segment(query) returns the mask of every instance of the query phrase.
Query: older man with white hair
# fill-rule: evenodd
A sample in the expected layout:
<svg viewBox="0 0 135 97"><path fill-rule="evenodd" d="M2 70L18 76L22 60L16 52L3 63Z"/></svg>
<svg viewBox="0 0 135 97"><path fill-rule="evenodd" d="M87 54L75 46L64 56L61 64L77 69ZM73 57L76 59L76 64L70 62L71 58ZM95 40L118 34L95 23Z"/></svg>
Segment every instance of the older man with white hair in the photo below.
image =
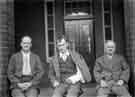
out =
<svg viewBox="0 0 135 97"><path fill-rule="evenodd" d="M39 89L38 90L38 85L40 81L40 79L42 76L44 71L43 70L41 62L39 56L38 56L32 52L31 51L30 49L32 45L32 41L31 37L27 36L24 36L21 41L21 46L22 48L20 52L18 52L11 57L8 67L8 77L11 83L12 97L38 97Z"/></svg>
<svg viewBox="0 0 135 97"><path fill-rule="evenodd" d="M115 53L116 49L116 45L114 41L110 40L109 40L105 42L105 50L104 48L105 54L97 59L96 62L94 69L94 75L96 80L98 84L97 89L97 95L101 97L108 97L108 95L113 93L114 94L121 97L131 97L129 93L127 88L128 86L128 82L130 75L130 71L129 66L126 62L123 56L119 55Z"/></svg>

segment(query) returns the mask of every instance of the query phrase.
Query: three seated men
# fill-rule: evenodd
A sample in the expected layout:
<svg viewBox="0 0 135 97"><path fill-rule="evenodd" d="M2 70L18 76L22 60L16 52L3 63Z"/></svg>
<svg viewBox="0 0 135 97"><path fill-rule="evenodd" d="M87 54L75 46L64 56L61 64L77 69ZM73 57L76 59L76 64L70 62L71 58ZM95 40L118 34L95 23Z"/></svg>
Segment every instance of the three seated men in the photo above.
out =
<svg viewBox="0 0 135 97"><path fill-rule="evenodd" d="M49 77L54 88L55 88L52 97L62 97L64 96L66 92L66 97L78 97L79 94L81 90L81 83L83 83L91 81L91 75L89 71L89 69L85 61L81 55L74 51L70 49L69 48L69 44L65 37L60 37L57 41L57 52L56 56L54 56L50 63L49 73ZM24 36L22 39L21 43L21 47L22 47L21 51L13 55L10 60L8 68L8 77L11 83L12 95L14 97L38 97L38 92L37 87L44 72L40 59L37 55L30 51L30 49L32 45L32 39L28 36ZM118 96L127 97L131 97L128 91L128 81L130 76L130 72L129 65L128 65L123 57L115 53L116 48L116 44L112 41L110 40L105 43L105 54L96 60L96 63L94 67L94 75L96 80L98 84L97 89L97 95L101 97L107 97L110 93L114 93Z"/></svg>

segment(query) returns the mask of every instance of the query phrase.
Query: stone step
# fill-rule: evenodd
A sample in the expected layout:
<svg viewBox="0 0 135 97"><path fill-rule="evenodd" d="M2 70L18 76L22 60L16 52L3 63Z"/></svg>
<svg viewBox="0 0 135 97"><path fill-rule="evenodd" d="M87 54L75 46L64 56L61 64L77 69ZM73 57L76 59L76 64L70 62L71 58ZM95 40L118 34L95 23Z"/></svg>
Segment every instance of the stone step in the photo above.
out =
<svg viewBox="0 0 135 97"><path fill-rule="evenodd" d="M83 87L83 91L84 91L82 95L79 97L96 97L96 88L94 87L85 87L87 88ZM51 88L41 88L41 91L39 97L51 97L52 93L53 93L53 89Z"/></svg>

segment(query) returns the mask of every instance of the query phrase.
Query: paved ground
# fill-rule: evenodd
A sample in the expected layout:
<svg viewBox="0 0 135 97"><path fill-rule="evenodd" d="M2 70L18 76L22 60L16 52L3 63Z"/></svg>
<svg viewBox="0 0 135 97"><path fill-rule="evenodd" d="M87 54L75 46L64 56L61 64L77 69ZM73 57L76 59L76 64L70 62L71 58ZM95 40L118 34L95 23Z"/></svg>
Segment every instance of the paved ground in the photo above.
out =
<svg viewBox="0 0 135 97"><path fill-rule="evenodd" d="M84 94L79 97L96 97L95 94L96 96L96 91L95 86L93 86L89 87L91 86L83 88L84 93L82 93ZM41 93L39 97L51 97L53 90L50 88L41 88Z"/></svg>

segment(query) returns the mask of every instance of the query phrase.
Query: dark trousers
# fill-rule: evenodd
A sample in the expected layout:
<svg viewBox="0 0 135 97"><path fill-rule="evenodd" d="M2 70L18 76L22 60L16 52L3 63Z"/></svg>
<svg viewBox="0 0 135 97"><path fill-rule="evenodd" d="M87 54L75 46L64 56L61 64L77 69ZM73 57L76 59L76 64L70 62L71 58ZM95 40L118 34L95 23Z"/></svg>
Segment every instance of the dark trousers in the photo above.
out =
<svg viewBox="0 0 135 97"><path fill-rule="evenodd" d="M61 84L57 87L56 87L52 96L53 97L63 97L65 94L66 96L65 97L78 97L79 93L80 93L81 87L80 83L74 84L71 85L62 83L63 84Z"/></svg>

